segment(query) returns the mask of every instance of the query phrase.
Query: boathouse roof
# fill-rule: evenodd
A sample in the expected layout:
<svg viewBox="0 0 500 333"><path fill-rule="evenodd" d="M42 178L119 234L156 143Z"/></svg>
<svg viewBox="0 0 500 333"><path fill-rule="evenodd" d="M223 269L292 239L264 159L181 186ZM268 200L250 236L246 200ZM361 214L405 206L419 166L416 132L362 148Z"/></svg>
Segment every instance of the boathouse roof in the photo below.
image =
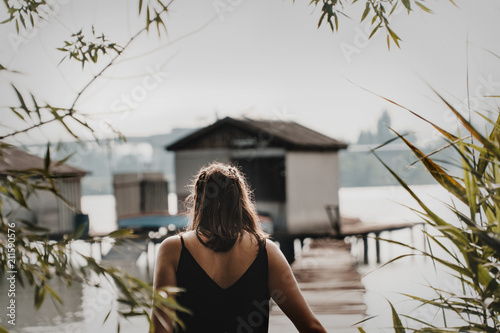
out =
<svg viewBox="0 0 500 333"><path fill-rule="evenodd" d="M310 151L335 151L346 148L347 144L343 142L332 138L292 121L272 120L256 120L247 118L239 119L226 117L208 126L195 131L192 133L167 146L166 149L171 151L195 149L228 148L276 147L283 148L287 150Z"/></svg>
<svg viewBox="0 0 500 333"><path fill-rule="evenodd" d="M6 147L0 149L0 174L7 174L11 172L24 171L31 169L44 169L45 161L44 159L14 147ZM55 161L51 161L50 169L53 174L63 176L76 176L83 177L87 172L87 171L65 164L59 164Z"/></svg>

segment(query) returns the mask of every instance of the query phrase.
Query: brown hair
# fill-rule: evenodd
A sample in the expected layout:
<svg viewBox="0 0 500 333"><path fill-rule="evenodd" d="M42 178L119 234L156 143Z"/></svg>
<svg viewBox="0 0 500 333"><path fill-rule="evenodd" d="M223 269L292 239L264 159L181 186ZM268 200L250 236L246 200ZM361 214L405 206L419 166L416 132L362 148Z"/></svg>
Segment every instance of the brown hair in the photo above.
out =
<svg viewBox="0 0 500 333"><path fill-rule="evenodd" d="M242 172L236 166L215 162L200 170L193 182L191 193L187 200L192 219L187 230L194 230L198 235L203 235L208 241L203 242L205 246L217 252L225 252L232 248L239 238L246 232L255 237L260 247L263 245L268 235L262 230L253 200L252 193Z"/></svg>

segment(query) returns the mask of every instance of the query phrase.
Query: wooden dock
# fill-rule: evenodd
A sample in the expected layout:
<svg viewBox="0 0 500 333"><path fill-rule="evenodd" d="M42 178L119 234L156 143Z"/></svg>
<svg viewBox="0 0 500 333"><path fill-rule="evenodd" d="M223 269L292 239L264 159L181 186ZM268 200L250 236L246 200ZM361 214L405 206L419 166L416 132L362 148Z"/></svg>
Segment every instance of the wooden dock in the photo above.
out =
<svg viewBox="0 0 500 333"><path fill-rule="evenodd" d="M307 301L318 318L329 332L349 333L359 332L352 325L365 317L366 306L363 299L364 291L360 276L355 267L350 251L350 245L341 240L329 238L323 239L311 239L306 241L301 254L292 265L293 272ZM297 332L291 322L283 313L276 304L272 304L270 320L270 333L280 333Z"/></svg>
<svg viewBox="0 0 500 333"><path fill-rule="evenodd" d="M390 232L403 229L413 229L413 227L424 224L423 222L410 222L388 223L378 223L362 222L358 219L349 219L347 218L342 221L341 232L342 237L354 237L361 238L363 242L363 260L364 264L368 264L369 251L368 246L368 236L372 234L375 238L375 245L376 259L377 263L381 263L380 244L379 237L382 232Z"/></svg>

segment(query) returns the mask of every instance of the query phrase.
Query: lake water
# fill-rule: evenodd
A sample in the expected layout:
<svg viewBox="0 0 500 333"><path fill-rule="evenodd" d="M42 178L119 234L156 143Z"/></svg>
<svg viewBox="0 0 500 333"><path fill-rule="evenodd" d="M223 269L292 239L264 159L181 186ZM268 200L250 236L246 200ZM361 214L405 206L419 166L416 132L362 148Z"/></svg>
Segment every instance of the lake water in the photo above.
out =
<svg viewBox="0 0 500 333"><path fill-rule="evenodd" d="M14 332L63 332L80 333L115 332L119 323L122 332L147 332L146 320L139 318L128 320L119 319L116 315L111 315L103 326L104 319L109 309L118 307L111 291L82 286L77 284L68 287L54 282L53 287L60 295L64 302L64 306L55 306L48 296L41 310L33 310L33 291L28 289L20 289L16 292L17 322L15 329L6 323L7 319L5 314L0 314L0 324ZM357 264L359 272L364 275L362 281L367 291L365 298L368 315L378 315L378 317L364 324L365 329L379 329L391 326L390 308L386 299L390 300L400 312L415 315L425 319L432 319L433 313L419 309L415 310L415 303L398 294L402 292L422 296L434 295L425 285L432 284L445 284L444 288L449 287L451 280L443 272L435 271L431 262L421 257L406 258L381 268L375 262L374 253L370 253L370 265ZM416 222L422 219L408 207L416 208L414 201L409 194L399 187L369 187L365 188L340 188L340 207L342 215L360 217L363 221L380 223L408 221ZM91 232L102 233L113 231L116 227L113 196L83 196L82 201L82 210L89 215ZM412 187L421 198L444 218L451 221L456 219L443 203L450 203L451 197L438 186L427 185ZM422 248L424 243L422 233L416 228L381 234L381 237L396 240ZM391 259L408 251L393 245L381 242L382 263ZM145 278L146 257L141 255L137 263L123 263L123 268ZM5 309L7 305L6 288L6 281L0 281L0 289L2 293L0 300L0 308ZM354 260L361 262L361 245L352 239L352 252ZM88 247L78 245L84 251L88 251ZM369 248L374 249L374 243Z"/></svg>

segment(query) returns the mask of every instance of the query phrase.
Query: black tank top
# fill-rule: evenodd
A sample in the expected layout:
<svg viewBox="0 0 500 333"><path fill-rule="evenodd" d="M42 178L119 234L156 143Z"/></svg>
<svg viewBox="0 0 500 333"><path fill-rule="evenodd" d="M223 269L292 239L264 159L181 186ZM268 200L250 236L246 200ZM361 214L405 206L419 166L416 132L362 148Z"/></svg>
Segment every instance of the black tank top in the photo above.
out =
<svg viewBox="0 0 500 333"><path fill-rule="evenodd" d="M197 262L185 246L184 241L181 235L182 249L176 274L178 287L186 290L176 296L179 304L191 310L192 315L181 312L176 313L185 325L186 329L179 328L179 332L198 333L255 333L268 332L269 314L269 303L270 295L268 289L268 261L265 243L259 249L258 255L247 270L234 284L227 288L222 288L214 281L208 275Z"/></svg>

